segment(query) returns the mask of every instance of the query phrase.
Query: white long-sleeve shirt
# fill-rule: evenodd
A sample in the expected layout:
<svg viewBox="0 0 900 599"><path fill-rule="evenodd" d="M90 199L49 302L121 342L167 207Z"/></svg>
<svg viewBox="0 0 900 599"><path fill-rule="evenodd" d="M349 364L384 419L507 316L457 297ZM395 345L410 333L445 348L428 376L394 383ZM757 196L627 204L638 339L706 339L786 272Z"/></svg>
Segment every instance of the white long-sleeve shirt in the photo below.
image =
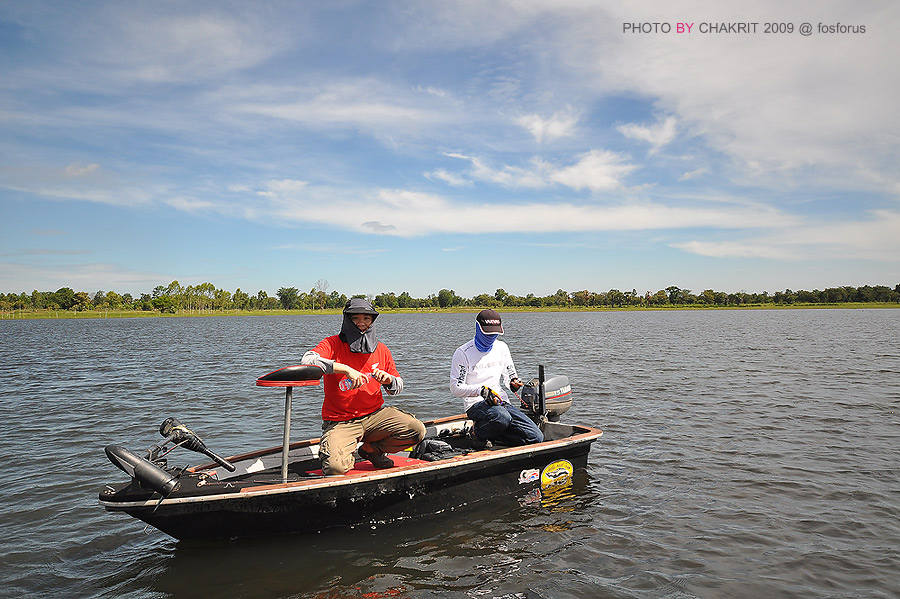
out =
<svg viewBox="0 0 900 599"><path fill-rule="evenodd" d="M487 352L482 352L477 349L473 339L459 347L453 354L450 376L450 389L452 394L463 399L465 411L481 400L480 391L483 385L495 390L506 402L507 396L504 386L518 376L508 346L503 341L495 340L491 349Z"/></svg>

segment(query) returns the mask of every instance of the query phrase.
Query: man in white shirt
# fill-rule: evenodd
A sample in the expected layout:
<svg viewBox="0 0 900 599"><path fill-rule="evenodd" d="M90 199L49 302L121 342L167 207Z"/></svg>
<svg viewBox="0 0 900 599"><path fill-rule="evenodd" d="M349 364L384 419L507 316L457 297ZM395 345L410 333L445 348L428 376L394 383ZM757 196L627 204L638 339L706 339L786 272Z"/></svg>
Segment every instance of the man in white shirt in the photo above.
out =
<svg viewBox="0 0 900 599"><path fill-rule="evenodd" d="M483 447L489 442L510 446L524 445L543 441L543 434L536 424L507 398L503 383L512 391L516 391L524 385L518 376L507 344L497 338L504 333L500 316L495 310L488 309L480 312L476 318L475 337L455 350L452 360L450 379L450 388L453 395L463 399L467 416L473 421L476 446Z"/></svg>

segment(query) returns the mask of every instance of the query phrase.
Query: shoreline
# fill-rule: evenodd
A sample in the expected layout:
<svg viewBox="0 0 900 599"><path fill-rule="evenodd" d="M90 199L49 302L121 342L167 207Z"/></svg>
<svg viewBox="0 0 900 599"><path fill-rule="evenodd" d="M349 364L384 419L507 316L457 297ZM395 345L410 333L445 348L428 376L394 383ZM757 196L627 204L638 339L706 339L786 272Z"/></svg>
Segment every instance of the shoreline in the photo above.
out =
<svg viewBox="0 0 900 599"><path fill-rule="evenodd" d="M823 309L900 309L900 303L880 302L847 302L845 303L817 304L754 304L742 306L714 306L699 304L674 306L572 307L482 306L476 307L379 309L379 314L475 313L488 307L507 313L567 312L572 313L599 312L636 312L756 310ZM77 312L69 310L14 310L0 314L0 321L17 320L49 320L54 319L77 320L96 320L108 318L185 318L208 317L307 315L332 315L341 313L341 309L305 310L241 310L231 309L215 311L189 311L166 313L158 311L116 310L85 311Z"/></svg>

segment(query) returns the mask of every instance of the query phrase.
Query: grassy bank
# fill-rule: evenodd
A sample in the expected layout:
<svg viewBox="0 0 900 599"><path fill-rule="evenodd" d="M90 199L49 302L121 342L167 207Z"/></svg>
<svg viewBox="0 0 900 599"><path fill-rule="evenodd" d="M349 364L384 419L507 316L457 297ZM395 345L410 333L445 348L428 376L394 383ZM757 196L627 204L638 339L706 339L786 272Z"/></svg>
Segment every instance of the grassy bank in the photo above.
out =
<svg viewBox="0 0 900 599"><path fill-rule="evenodd" d="M194 317L253 316L333 314L339 314L341 310L333 309L325 310L255 310L181 311L174 313L165 313L157 311L117 310L84 311L58 310L17 310L0 313L0 320L63 319L145 318L149 317L164 318ZM705 304L697 304L677 306L629 306L613 308L609 307L494 307L501 312L600 312L704 310L708 311L723 310L774 310L797 309L881 309L900 308L900 304L883 302L850 302L827 304L752 304L740 306L712 306ZM384 314L449 313L478 312L482 307L433 308L378 310Z"/></svg>

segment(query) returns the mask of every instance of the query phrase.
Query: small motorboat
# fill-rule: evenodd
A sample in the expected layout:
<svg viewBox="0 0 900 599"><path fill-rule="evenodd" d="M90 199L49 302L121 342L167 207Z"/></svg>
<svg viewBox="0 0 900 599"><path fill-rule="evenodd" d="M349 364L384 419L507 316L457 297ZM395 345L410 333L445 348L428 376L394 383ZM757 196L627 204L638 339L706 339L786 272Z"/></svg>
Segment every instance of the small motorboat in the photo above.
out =
<svg viewBox="0 0 900 599"><path fill-rule="evenodd" d="M390 455L396 467L378 470L362 459L344 476L323 476L318 457L319 438L290 443L290 421L293 388L318 385L323 371L315 366L300 365L280 369L258 378L256 385L286 388L283 445L224 458L209 449L201 438L175 418L167 418L159 428L165 441L138 455L119 445L108 445L105 450L110 461L131 476L127 482L107 485L99 494L99 503L108 511L126 513L178 539L225 539L287 533L316 532L330 527L389 521L454 509L482 498L515 492L530 497L537 493L551 493L570 484L575 471L585 468L591 444L603 434L596 428L560 423L558 417L572 405L571 387L566 376L544 377L544 369L520 391L524 409L542 429L545 440L541 443L516 447L492 446L476 450L471 433L473 423L463 414L426 422L426 440L406 451ZM206 455L211 461L190 467L171 467L167 454L180 446Z"/></svg>

